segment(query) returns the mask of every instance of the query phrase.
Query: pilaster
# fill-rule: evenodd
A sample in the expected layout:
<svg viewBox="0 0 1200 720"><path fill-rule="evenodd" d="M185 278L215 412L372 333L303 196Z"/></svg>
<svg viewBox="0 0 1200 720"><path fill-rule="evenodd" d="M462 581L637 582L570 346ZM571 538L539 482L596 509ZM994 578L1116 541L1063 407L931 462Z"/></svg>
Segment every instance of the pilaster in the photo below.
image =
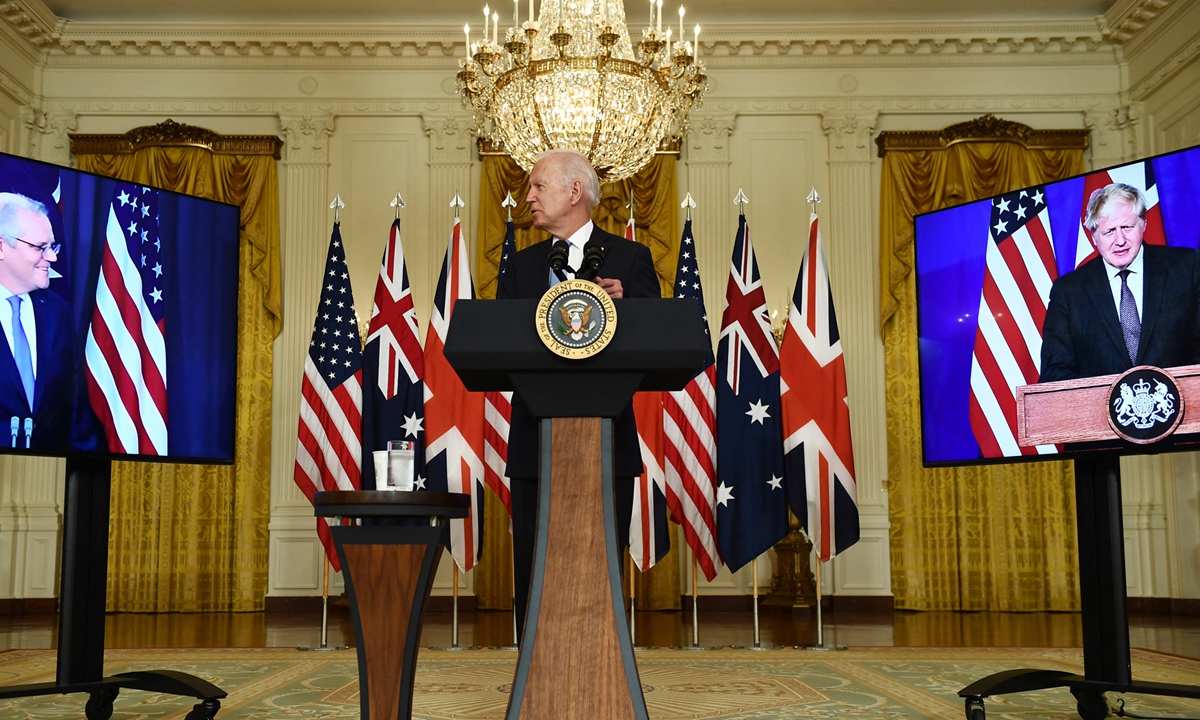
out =
<svg viewBox="0 0 1200 720"><path fill-rule="evenodd" d="M69 133L73 132L77 125L77 115L72 112L45 112L30 106L23 106L22 111L22 136L20 140L20 150L29 157L65 166L71 165Z"/></svg>
<svg viewBox="0 0 1200 720"><path fill-rule="evenodd" d="M473 139L475 134L471 117L465 115L422 115L422 125L429 142L429 180L431 212L430 217L431 242L436 251L429 253L428 277L437 278L444 260L445 250L454 222L450 203L457 192L467 205L459 210L463 234L469 248L474 248L471 220L475 210L471 205ZM474 255L470 254L470 265L475 268Z"/></svg>
<svg viewBox="0 0 1200 720"><path fill-rule="evenodd" d="M284 212L281 247L283 276L291 281L284 284L284 323L275 345L273 402L272 477L271 546L268 595L310 595L320 590L323 553L315 531L313 510L293 480L298 426L301 378L317 306L330 229L328 206L329 141L335 129L334 116L316 114L280 115L280 128L286 134L284 165Z"/></svg>
<svg viewBox="0 0 1200 720"><path fill-rule="evenodd" d="M878 334L878 241L873 229L872 136L877 120L876 111L824 111L821 124L828 141L829 184L818 207L838 315L839 332L846 363L861 531L860 542L835 560L832 580L835 592L857 595L890 593L887 503L883 488L887 465L883 347Z"/></svg>
<svg viewBox="0 0 1200 720"><path fill-rule="evenodd" d="M729 252L736 228L732 201L736 192L729 187L730 155L730 141L736 126L736 114L705 114L693 117L686 140L687 156L687 184L684 190L691 193L697 205L692 212L696 249L705 296L705 303L713 337L718 338L723 294L729 266Z"/></svg>
<svg viewBox="0 0 1200 720"><path fill-rule="evenodd" d="M1143 103L1133 102L1125 105L1085 112L1085 124L1091 131L1091 169L1100 169L1136 159L1149 153L1148 141L1145 137L1145 130L1143 120Z"/></svg>

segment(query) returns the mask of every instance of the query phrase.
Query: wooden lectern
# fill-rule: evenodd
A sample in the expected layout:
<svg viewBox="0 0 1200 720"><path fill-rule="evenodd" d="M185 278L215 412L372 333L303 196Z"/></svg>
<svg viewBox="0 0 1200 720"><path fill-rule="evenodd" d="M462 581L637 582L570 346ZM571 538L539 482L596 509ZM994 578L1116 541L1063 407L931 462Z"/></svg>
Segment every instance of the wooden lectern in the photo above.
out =
<svg viewBox="0 0 1200 720"><path fill-rule="evenodd" d="M1084 665L1084 676L1060 671L1024 669L1004 671L976 681L958 693L965 700L967 720L984 720L983 697L1066 686L1076 698L1079 715L1085 720L1099 720L1110 715L1104 692L1133 693L1200 698L1200 686L1133 681L1130 662L1119 457L1125 453L1166 451L1180 446L1179 434L1200 432L1200 365L1167 369L1178 383L1185 411L1173 436L1153 445L1134 445L1122 440L1110 425L1108 415L1110 389L1121 374L1025 386L1017 388L1018 443L1024 447L1065 443L1090 443L1088 452L1074 460Z"/></svg>
<svg viewBox="0 0 1200 720"><path fill-rule="evenodd" d="M538 337L535 324L536 300L459 301L455 306L444 354L470 391L517 391L540 423L539 501L535 551L525 630L506 718L510 720L572 720L577 718L648 719L625 617L620 575L622 549L617 547L613 484L613 422L638 390L679 390L691 380L712 348L695 300L626 300L616 300L618 327L610 345L593 357L571 361L553 354Z"/></svg>

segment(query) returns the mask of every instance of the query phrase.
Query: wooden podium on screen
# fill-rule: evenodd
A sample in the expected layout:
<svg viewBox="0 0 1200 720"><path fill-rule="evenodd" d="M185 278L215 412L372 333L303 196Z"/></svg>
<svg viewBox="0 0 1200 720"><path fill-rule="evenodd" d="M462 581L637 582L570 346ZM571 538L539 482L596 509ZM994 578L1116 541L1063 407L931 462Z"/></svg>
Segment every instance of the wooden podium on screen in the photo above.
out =
<svg viewBox="0 0 1200 720"><path fill-rule="evenodd" d="M1130 661L1119 459L1121 455L1172 450L1197 441L1180 435L1200 433L1200 364L1163 370L1143 365L1120 374L1017 387L1017 435L1020 446L1082 444L1064 448L1074 454L1084 668L1084 676L1058 671L1024 669L1005 671L979 680L958 692L965 700L968 719L982 720L984 696L1067 686L1078 701L1078 712L1084 720L1098 720L1109 715L1105 691L1200 698L1200 686L1133 681Z"/></svg>

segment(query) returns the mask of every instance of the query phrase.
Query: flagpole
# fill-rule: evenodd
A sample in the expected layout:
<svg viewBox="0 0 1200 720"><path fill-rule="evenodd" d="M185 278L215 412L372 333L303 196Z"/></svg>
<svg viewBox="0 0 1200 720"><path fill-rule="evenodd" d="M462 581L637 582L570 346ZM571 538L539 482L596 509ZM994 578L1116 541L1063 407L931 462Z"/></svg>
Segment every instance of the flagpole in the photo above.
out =
<svg viewBox="0 0 1200 720"><path fill-rule="evenodd" d="M752 562L753 588L753 618L754 640L753 647L756 649L761 649L759 616L758 607L759 588L758 581L758 558L756 557Z"/></svg>
<svg viewBox="0 0 1200 720"><path fill-rule="evenodd" d="M459 579L459 573L457 563L452 563L452 636L451 649L459 649L459 643L458 638L459 634L458 617Z"/></svg>
<svg viewBox="0 0 1200 720"><path fill-rule="evenodd" d="M633 556L629 554L629 584L630 606L630 614L629 621L631 640L631 644L636 646L636 622L635 618L636 612L635 604L636 594L636 579L634 575L635 566Z"/></svg>
<svg viewBox="0 0 1200 720"><path fill-rule="evenodd" d="M322 547L323 569L322 599L321 636L320 643L316 645L298 647L297 650L312 651L325 651L346 649L346 645L329 646L328 641L328 595L330 568L330 562Z"/></svg>
<svg viewBox="0 0 1200 720"><path fill-rule="evenodd" d="M818 646L824 646L823 637L823 619L822 615L823 607L822 599L823 569L824 563L817 556L816 561L817 569L815 587L816 593L817 643Z"/></svg>
<svg viewBox="0 0 1200 720"><path fill-rule="evenodd" d="M698 603L697 599L698 593L698 561L694 550L691 550L692 568L691 574L692 606L692 648L699 648L698 635Z"/></svg>
<svg viewBox="0 0 1200 720"><path fill-rule="evenodd" d="M513 620L512 624L513 634L513 647L519 646L517 618L517 605L515 593L515 543L510 543L512 551L510 554L510 575L513 579L512 616ZM510 534L511 532L511 519L510 521Z"/></svg>

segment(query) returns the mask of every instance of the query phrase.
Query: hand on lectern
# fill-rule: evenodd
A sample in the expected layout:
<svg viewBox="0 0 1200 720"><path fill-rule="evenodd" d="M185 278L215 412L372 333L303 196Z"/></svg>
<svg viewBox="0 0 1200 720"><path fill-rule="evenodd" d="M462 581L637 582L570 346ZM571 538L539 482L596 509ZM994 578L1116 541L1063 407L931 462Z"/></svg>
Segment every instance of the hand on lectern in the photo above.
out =
<svg viewBox="0 0 1200 720"><path fill-rule="evenodd" d="M621 299L623 296L623 287L620 279L608 278L602 278L598 277L593 281L602 288L608 295L611 299Z"/></svg>

